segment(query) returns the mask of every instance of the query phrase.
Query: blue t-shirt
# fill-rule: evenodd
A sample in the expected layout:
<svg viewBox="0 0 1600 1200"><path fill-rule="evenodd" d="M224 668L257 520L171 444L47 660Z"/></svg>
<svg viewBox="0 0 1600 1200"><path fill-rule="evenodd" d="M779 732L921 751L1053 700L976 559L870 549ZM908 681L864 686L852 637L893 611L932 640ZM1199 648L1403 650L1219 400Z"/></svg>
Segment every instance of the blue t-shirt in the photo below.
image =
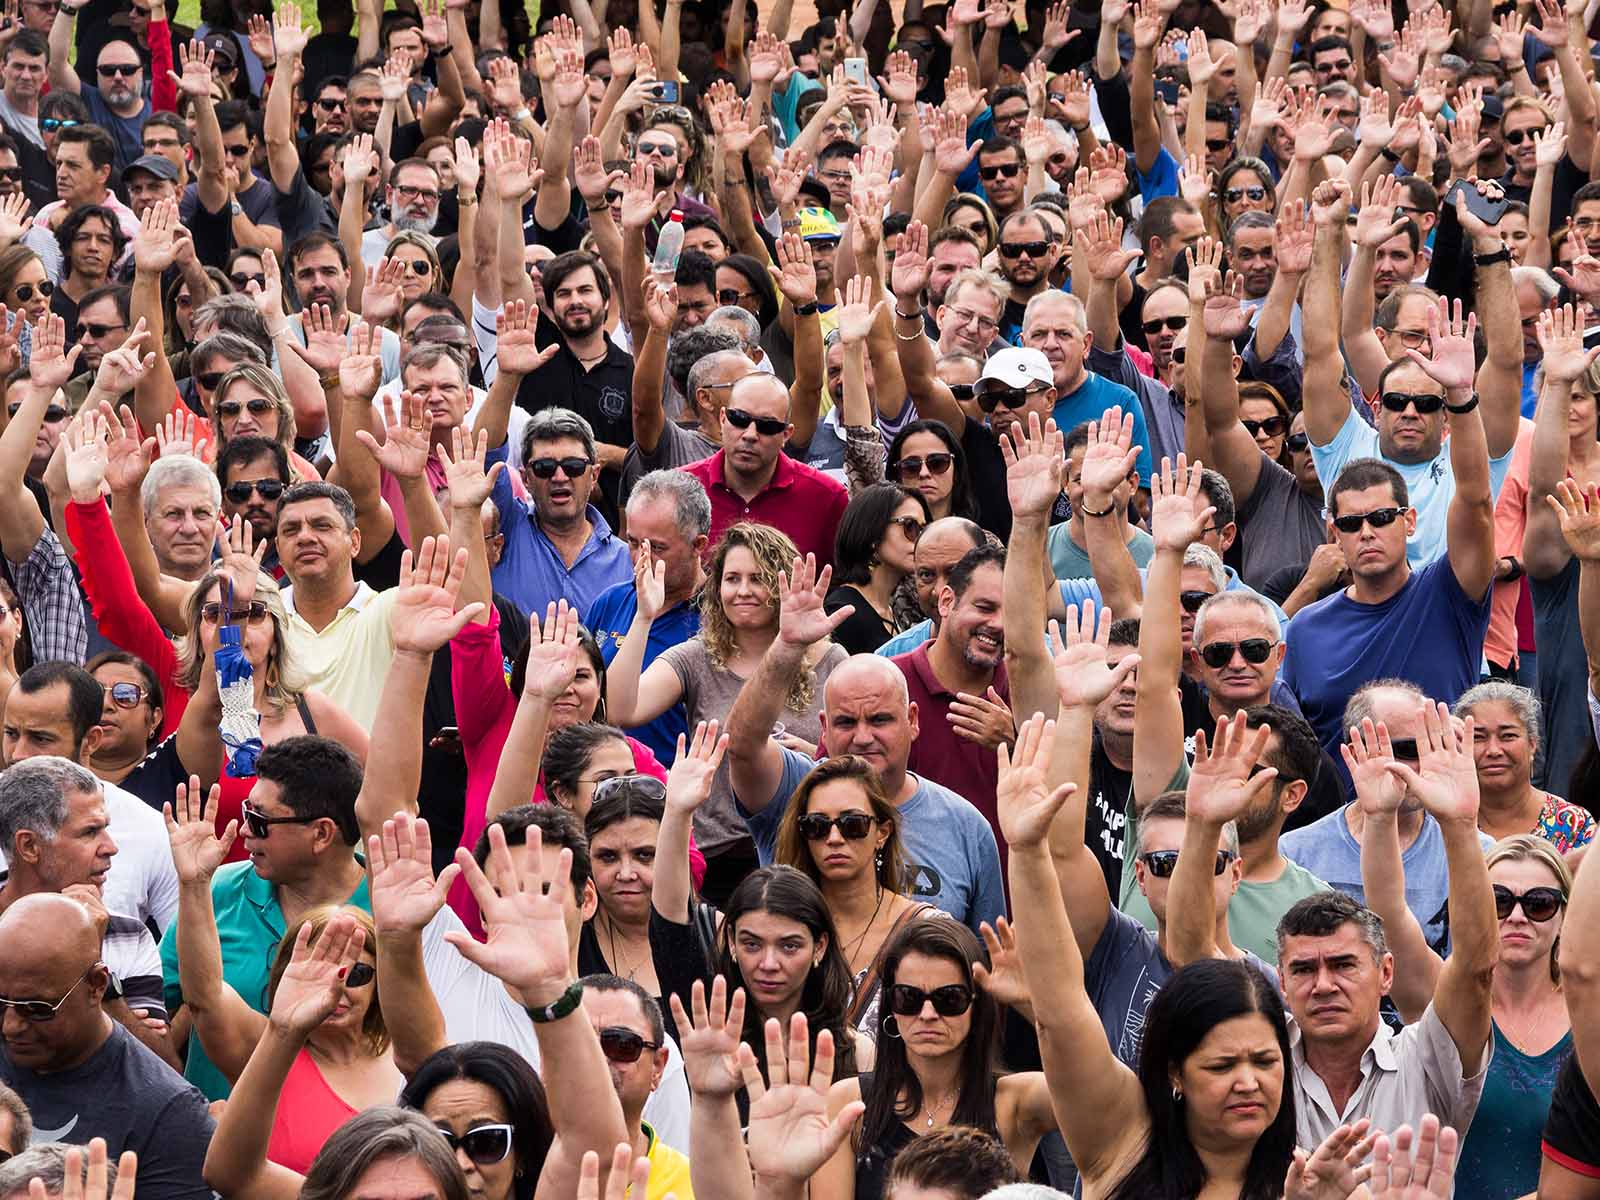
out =
<svg viewBox="0 0 1600 1200"><path fill-rule="evenodd" d="M1377 458L1395 469L1405 481L1411 506L1417 511L1416 532L1408 539L1407 556L1414 569L1445 556L1447 548L1447 513L1455 492L1455 481L1449 459L1448 442L1442 444L1436 457L1426 462L1405 464L1385 458L1380 451L1378 431L1359 417L1352 408L1334 439L1324 447L1310 442L1316 474L1330 485L1347 463L1360 458ZM1492 497L1497 497L1511 466L1512 450L1489 460Z"/></svg>
<svg viewBox="0 0 1600 1200"><path fill-rule="evenodd" d="M626 636L637 610L636 584L631 581L612 586L601 593L589 608L583 622L594 637L605 662L609 665ZM696 637L700 627L699 608L691 601L685 601L664 612L652 623L641 668L646 668L665 650ZM679 702L647 724L626 730L628 734L649 746L659 761L670 768L675 756L678 736L689 732L683 704Z"/></svg>
<svg viewBox="0 0 1600 1200"><path fill-rule="evenodd" d="M934 636L933 622L926 617L924 620L899 633L879 647L875 653L880 656L891 657L914 650Z"/></svg>
<svg viewBox="0 0 1600 1200"><path fill-rule="evenodd" d="M991 826L973 805L950 790L924 777L912 776L918 786L910 798L896 808L902 849L909 864L910 894L913 899L933 904L978 932L981 921L992 923L1006 911L997 843ZM779 784L769 804L753 815L736 799L736 805L755 842L760 863L768 866L774 859L779 826L791 796L816 762L802 754L782 747L783 767Z"/></svg>
<svg viewBox="0 0 1600 1200"><path fill-rule="evenodd" d="M1133 444L1141 448L1136 463L1142 486L1148 486L1154 474L1150 449L1151 444L1143 408L1136 394L1128 388L1086 369L1082 384L1069 395L1057 398L1052 414L1058 428L1064 435L1083 422L1098 419L1111 407L1120 407L1124 414L1133 413Z"/></svg>
<svg viewBox="0 0 1600 1200"><path fill-rule="evenodd" d="M90 84L80 83L80 96L88 110L93 123L102 127L110 134L115 145L114 161L118 170L124 170L142 155L142 128L153 112L147 93L141 108L133 117L121 117L109 107L98 88Z"/></svg>
<svg viewBox="0 0 1600 1200"><path fill-rule="evenodd" d="M1179 194L1179 161L1163 146L1158 151L1157 157L1148 173L1139 171L1135 165L1139 193L1146 205L1158 197Z"/></svg>
<svg viewBox="0 0 1600 1200"><path fill-rule="evenodd" d="M1430 700L1452 703L1477 681L1490 610L1490 588L1478 599L1465 594L1445 556L1412 573L1396 594L1380 604L1354 602L1343 589L1299 611L1285 631L1287 648L1282 674L1324 747L1343 768L1337 748L1344 737L1343 716L1348 699L1363 685L1376 679L1397 678L1415 683Z"/></svg>
<svg viewBox="0 0 1600 1200"><path fill-rule="evenodd" d="M1541 1140L1557 1078L1572 1048L1571 1031L1542 1055L1527 1055L1517 1049L1496 1023L1493 1027L1493 1051L1483 1090L1468 1134L1462 1138L1456 1190L1456 1200L1494 1200L1536 1192L1541 1169Z"/></svg>

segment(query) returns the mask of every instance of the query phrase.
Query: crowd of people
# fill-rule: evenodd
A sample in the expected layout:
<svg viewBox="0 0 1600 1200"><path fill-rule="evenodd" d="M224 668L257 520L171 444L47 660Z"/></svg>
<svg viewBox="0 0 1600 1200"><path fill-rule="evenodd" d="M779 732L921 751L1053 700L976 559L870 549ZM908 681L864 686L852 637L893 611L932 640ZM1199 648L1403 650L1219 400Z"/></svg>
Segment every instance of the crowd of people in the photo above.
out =
<svg viewBox="0 0 1600 1200"><path fill-rule="evenodd" d="M317 0L204 0L192 30L161 0L4 0L0 48L0 1200L435 1200L1049 1200L1600 1199L1600 865L1582 874L1600 794L1600 0L825 0L806 29L786 1L622 0Z"/></svg>

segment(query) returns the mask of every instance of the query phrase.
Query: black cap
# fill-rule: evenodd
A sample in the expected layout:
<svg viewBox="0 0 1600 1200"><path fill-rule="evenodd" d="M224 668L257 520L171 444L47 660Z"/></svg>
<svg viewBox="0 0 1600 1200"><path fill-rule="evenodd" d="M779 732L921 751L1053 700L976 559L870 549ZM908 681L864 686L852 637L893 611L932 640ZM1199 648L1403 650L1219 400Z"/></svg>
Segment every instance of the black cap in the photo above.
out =
<svg viewBox="0 0 1600 1200"><path fill-rule="evenodd" d="M237 41L231 36L224 33L214 32L206 35L202 42L205 48L214 54L216 66L222 66L225 62L228 67L237 67L241 58Z"/></svg>
<svg viewBox="0 0 1600 1200"><path fill-rule="evenodd" d="M168 159L159 155L143 155L123 170L124 178L137 171L142 171L169 182L178 182L178 168Z"/></svg>

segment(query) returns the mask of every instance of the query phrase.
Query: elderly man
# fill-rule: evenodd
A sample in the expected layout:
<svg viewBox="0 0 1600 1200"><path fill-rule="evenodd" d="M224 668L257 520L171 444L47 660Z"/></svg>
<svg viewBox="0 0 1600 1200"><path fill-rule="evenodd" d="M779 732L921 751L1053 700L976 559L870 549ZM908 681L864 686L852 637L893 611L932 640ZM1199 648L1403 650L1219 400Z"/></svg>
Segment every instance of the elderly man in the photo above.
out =
<svg viewBox="0 0 1600 1200"><path fill-rule="evenodd" d="M209 570L222 497L216 476L197 459L183 455L168 455L152 464L140 489L145 527L163 575L195 582Z"/></svg>
<svg viewBox="0 0 1600 1200"><path fill-rule="evenodd" d="M943 300L936 310L938 328L937 353L941 356L953 353L967 353L981 360L997 347L1000 317L1005 303L1005 294L990 276L979 270L965 270L948 281Z"/></svg>
<svg viewBox="0 0 1600 1200"><path fill-rule="evenodd" d="M90 913L77 901L62 895L38 894L21 898L0 915L0 995L6 1002L0 1029L0 1082L15 1090L31 1112L35 1141L68 1141L81 1144L102 1136L113 1156L132 1150L139 1156L139 1195L160 1200L210 1200L201 1172L213 1128L204 1097L104 1011L104 1001L112 976L101 956L101 936Z"/></svg>
<svg viewBox="0 0 1600 1200"><path fill-rule="evenodd" d="M365 266L376 267L382 262L386 248L395 235L402 231L431 234L438 220L441 191L441 180L437 169L425 159L411 158L394 164L390 171L386 191L387 210L391 215L388 221L362 234L361 256Z"/></svg>
<svg viewBox="0 0 1600 1200"><path fill-rule="evenodd" d="M823 700L823 746L829 755L858 754L871 764L896 812L901 842L910 863L911 894L944 910L974 929L1003 915L1005 903L995 835L979 810L944 786L908 771L909 756L920 731L918 706L910 699L904 674L896 664L874 655L855 655L835 668L826 682ZM823 606L829 571L818 579L814 560L797 560L790 586L780 594L780 633L740 693L728 718L728 762L735 796L764 864L772 862L781 818L794 791L814 764L814 759L786 747L771 736L784 701L811 648L851 614L849 606L827 615Z"/></svg>

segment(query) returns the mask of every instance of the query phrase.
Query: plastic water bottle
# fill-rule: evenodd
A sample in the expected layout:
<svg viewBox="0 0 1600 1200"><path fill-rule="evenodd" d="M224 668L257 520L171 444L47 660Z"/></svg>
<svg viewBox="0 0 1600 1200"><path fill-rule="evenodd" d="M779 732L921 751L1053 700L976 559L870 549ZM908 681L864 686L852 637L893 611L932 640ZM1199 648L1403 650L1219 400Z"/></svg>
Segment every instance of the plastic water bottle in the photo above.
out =
<svg viewBox="0 0 1600 1200"><path fill-rule="evenodd" d="M685 236L682 210L673 209L670 215L670 219L660 232L652 266L654 275L664 283L669 283L674 279Z"/></svg>

